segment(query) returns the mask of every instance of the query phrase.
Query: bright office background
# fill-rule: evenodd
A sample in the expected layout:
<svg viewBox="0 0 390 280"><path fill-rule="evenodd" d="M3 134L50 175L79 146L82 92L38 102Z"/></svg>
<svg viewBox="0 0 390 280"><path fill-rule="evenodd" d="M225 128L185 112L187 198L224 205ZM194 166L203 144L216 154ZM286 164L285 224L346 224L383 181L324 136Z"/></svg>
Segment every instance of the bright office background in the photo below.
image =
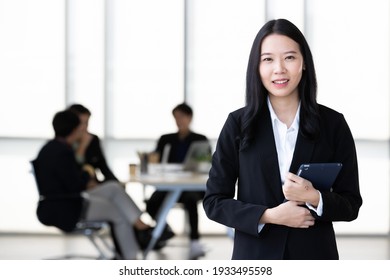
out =
<svg viewBox="0 0 390 280"><path fill-rule="evenodd" d="M48 232L52 229L40 225L35 216L37 193L29 162L45 142L53 136L51 121L54 113L75 102L83 104L92 111L90 130L102 138L109 163L116 175L123 180L128 180L128 163L137 161L136 150L152 151L159 135L177 130L170 112L174 106L185 100L194 108L193 130L206 135L215 143L228 113L244 105L245 78L246 66L252 41L260 27L269 19L284 17L292 21L305 33L315 59L319 85L319 102L344 113L356 140L359 159L361 190L364 202L358 219L351 223L334 223L338 234L389 235L389 136L390 1L384 0L144 0L0 0L0 167L1 181L0 212L0 232ZM202 233L217 233L226 230L221 226L206 219L200 205ZM142 188L131 184L128 188L130 195L142 206ZM178 211L170 216L170 223L180 228L184 219L176 219L184 211Z"/></svg>

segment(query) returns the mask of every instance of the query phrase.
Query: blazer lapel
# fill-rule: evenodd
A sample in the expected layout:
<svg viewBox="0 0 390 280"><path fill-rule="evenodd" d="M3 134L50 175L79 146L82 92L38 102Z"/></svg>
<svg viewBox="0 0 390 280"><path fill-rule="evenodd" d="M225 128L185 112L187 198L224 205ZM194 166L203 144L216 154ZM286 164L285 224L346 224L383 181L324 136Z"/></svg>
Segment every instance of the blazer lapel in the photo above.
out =
<svg viewBox="0 0 390 280"><path fill-rule="evenodd" d="M298 134L295 148L291 165L289 171L295 174L300 166L302 164L311 162L312 156L314 150L315 144L315 142L310 140L306 138L299 132Z"/></svg>
<svg viewBox="0 0 390 280"><path fill-rule="evenodd" d="M279 201L284 198L281 181L280 174L278 159L274 137L270 115L267 105L262 107L260 116L259 120L257 133L259 134L254 137L257 139L255 147L255 151L258 151L261 161L261 167L267 187L271 190L276 201Z"/></svg>

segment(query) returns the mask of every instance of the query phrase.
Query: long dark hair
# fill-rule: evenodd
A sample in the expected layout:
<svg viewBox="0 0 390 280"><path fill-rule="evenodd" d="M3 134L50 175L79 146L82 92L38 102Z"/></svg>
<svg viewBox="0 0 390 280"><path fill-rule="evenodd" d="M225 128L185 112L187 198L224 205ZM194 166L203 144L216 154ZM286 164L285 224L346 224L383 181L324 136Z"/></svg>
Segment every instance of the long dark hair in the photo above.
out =
<svg viewBox="0 0 390 280"><path fill-rule="evenodd" d="M253 136L257 121L256 121L262 107L266 105L266 100L268 93L261 81L259 73L259 65L260 61L261 45L265 37L271 34L278 34L287 36L296 42L299 46L303 57L305 68L303 72L301 80L298 86L301 103L300 116L300 132L306 137L310 139L316 139L319 135L319 118L318 105L316 100L317 96L317 83L314 64L311 52L308 44L304 36L294 24L285 19L278 19L267 22L259 31L253 43L250 54L248 64L246 78L246 110L243 121L241 140L241 148L245 148L250 143Z"/></svg>
<svg viewBox="0 0 390 280"><path fill-rule="evenodd" d="M73 104L69 106L68 109L69 110L77 114L78 115L83 115L85 114L91 116L91 111L87 108L84 106L80 104Z"/></svg>

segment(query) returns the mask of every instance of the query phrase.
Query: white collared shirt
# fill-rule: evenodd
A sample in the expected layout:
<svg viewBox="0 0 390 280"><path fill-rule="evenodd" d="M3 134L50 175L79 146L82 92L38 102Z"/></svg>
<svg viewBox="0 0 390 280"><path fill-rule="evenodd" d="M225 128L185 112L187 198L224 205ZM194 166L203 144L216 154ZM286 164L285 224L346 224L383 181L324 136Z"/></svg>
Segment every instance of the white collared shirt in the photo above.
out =
<svg viewBox="0 0 390 280"><path fill-rule="evenodd" d="M278 158L280 173L282 184L284 183L286 174L290 171L289 170L295 148L299 127L300 102L295 116L295 117L290 127L288 129L287 125L280 121L273 109L271 102L268 97L267 101L271 117L272 124Z"/></svg>

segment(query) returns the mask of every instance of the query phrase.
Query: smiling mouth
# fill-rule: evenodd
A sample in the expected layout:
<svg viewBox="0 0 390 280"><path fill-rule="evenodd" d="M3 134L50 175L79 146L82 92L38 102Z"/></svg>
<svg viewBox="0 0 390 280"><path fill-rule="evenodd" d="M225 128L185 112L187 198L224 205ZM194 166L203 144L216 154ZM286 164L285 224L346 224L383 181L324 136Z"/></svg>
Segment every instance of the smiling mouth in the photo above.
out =
<svg viewBox="0 0 390 280"><path fill-rule="evenodd" d="M272 83L277 84L284 84L288 82L290 80L286 79L284 80L278 80L272 81Z"/></svg>

